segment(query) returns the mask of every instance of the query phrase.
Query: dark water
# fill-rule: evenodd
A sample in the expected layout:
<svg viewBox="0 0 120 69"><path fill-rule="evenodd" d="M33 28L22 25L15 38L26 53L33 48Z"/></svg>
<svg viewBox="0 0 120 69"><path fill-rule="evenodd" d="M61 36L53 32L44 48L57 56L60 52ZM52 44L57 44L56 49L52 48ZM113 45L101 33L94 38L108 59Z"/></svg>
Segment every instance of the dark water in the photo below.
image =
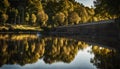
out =
<svg viewBox="0 0 120 69"><path fill-rule="evenodd" d="M99 46L90 44L88 44L85 42L80 41L73 39L62 37L47 37L41 36L37 34L0 34L0 69L117 69L115 68L120 69L120 54L116 49L104 47Z"/></svg>

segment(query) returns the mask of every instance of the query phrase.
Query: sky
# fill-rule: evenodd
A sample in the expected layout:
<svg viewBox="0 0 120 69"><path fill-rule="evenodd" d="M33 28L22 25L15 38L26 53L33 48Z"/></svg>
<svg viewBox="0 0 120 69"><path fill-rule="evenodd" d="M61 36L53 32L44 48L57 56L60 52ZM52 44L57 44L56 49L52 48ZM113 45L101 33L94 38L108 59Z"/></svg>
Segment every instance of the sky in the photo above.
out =
<svg viewBox="0 0 120 69"><path fill-rule="evenodd" d="M90 7L95 5L93 5L93 1L95 1L96 0L75 0L78 2L83 3L83 5Z"/></svg>

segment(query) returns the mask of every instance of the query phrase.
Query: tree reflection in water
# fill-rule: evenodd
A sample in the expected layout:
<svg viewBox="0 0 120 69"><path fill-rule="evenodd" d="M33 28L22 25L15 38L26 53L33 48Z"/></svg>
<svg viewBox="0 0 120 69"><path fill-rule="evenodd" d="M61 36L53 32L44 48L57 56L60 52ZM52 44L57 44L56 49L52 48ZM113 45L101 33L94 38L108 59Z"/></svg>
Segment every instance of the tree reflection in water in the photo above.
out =
<svg viewBox="0 0 120 69"><path fill-rule="evenodd" d="M41 38L38 38L37 35L29 35L25 34L27 35L0 35L0 66L2 66L4 64L17 64L24 65L29 63L33 63L37 62L38 59L43 58L46 64L47 63L51 64L51 63L60 61L64 62L69 63L74 59L76 54L77 54L78 50L83 49L87 47L87 46L88 45L83 42L78 41L70 39L62 38L53 38L49 37L43 38L45 37Z"/></svg>
<svg viewBox="0 0 120 69"><path fill-rule="evenodd" d="M11 35L13 36L5 35L0 35L0 66L4 64L16 64L25 65L27 63L33 63L37 61L37 60L43 56L44 52L45 48L44 50L43 44L42 46L41 43L38 41L37 36L33 35Z"/></svg>
<svg viewBox="0 0 120 69"><path fill-rule="evenodd" d="M94 58L91 59L91 63L92 63L99 69L117 69L115 68L120 69L120 55L118 51L111 49L112 50L109 49L97 46L93 46L92 49L92 53L94 54Z"/></svg>
<svg viewBox="0 0 120 69"><path fill-rule="evenodd" d="M69 63L74 60L75 57L79 50L83 50L84 49L89 45L84 42L79 41L71 39L64 38L60 38L54 37L55 38L49 37L38 37L37 35L33 34L34 35L26 34L22 34L20 35L0 35L0 67L5 64L16 64L23 65L37 62L39 58L40 59L43 59L45 63L52 64L50 63L61 62ZM91 58L91 63L93 63L97 68L104 69L109 69L120 68L120 54L119 56L116 50L112 50L105 48L97 46L93 46L90 52L94 54L94 58Z"/></svg>
<svg viewBox="0 0 120 69"><path fill-rule="evenodd" d="M83 42L78 41L70 39L62 38L47 38L47 40L45 40L46 45L45 50L44 59L45 63L49 63L50 64L54 62L62 61L68 63L69 63L76 57L74 56L78 53L78 49L79 51L81 48L81 50L87 47L88 45Z"/></svg>

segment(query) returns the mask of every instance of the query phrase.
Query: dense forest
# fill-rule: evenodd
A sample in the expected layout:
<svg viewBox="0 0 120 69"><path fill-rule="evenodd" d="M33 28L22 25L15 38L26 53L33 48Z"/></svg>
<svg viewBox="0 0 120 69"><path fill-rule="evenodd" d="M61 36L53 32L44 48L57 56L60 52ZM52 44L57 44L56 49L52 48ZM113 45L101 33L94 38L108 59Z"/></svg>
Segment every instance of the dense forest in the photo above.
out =
<svg viewBox="0 0 120 69"><path fill-rule="evenodd" d="M97 21L104 20L113 19L119 17L120 15L118 15L118 14L120 10L119 0L117 0L113 2L110 1L110 3L114 3L111 5L108 1L110 0L97 0L94 2L95 6L96 7L87 7L82 4L77 2L78 1L72 0L1 0L0 3L0 24L12 24L29 25L33 26L48 27L55 27L63 25L68 25L68 24L72 25L82 23ZM115 14L112 13L114 12ZM109 11L110 10L112 11Z"/></svg>

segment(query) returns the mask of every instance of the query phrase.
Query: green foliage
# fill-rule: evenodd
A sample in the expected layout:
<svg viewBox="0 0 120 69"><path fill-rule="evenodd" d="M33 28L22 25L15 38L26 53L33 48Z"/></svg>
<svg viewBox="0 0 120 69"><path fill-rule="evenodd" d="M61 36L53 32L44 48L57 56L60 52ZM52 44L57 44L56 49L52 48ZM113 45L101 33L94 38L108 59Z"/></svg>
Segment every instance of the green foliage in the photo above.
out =
<svg viewBox="0 0 120 69"><path fill-rule="evenodd" d="M37 18L35 14L31 14L31 20L32 24L36 23Z"/></svg>
<svg viewBox="0 0 120 69"><path fill-rule="evenodd" d="M93 3L95 4L96 9L95 9L97 13L99 13L103 14L107 12L111 15L117 15L115 16L120 17L120 13L119 15L120 11L120 6L119 2L120 4L120 0L114 0L116 1L110 0L97 0Z"/></svg>
<svg viewBox="0 0 120 69"><path fill-rule="evenodd" d="M8 0L4 0L3 3L5 8L9 7L10 5L9 1Z"/></svg>
<svg viewBox="0 0 120 69"><path fill-rule="evenodd" d="M8 15L4 13L1 15L2 22L5 23L8 19Z"/></svg>
<svg viewBox="0 0 120 69"><path fill-rule="evenodd" d="M69 15L69 22L73 24L78 24L79 23L81 19L77 13L75 12L71 12Z"/></svg>
<svg viewBox="0 0 120 69"><path fill-rule="evenodd" d="M65 14L61 12L60 12L56 14L53 19L55 22L56 23L58 23L60 25L65 25L63 23L65 20Z"/></svg>
<svg viewBox="0 0 120 69"><path fill-rule="evenodd" d="M27 24L28 23L30 19L30 16L28 12L26 12L25 16L25 20Z"/></svg>
<svg viewBox="0 0 120 69"><path fill-rule="evenodd" d="M104 20L113 19L120 16L119 13L119 0L113 1L114 2L107 0L99 0L95 1L95 8L92 8L86 7L83 5L79 3L74 0L41 0L8 0L1 0L0 3L0 19L4 19L4 20L0 20L0 22L5 22L13 24L26 24L35 25L35 24L40 26L41 27L56 27L61 25L76 24L84 23L89 22ZM6 19L5 20L5 15L4 17L2 17L4 13L5 14L10 18ZM111 4L112 3L114 4Z"/></svg>
<svg viewBox="0 0 120 69"><path fill-rule="evenodd" d="M37 14L38 22L42 24L39 25L43 26L47 25L44 23L46 23L48 19L48 15L42 10L43 11L39 11Z"/></svg>

